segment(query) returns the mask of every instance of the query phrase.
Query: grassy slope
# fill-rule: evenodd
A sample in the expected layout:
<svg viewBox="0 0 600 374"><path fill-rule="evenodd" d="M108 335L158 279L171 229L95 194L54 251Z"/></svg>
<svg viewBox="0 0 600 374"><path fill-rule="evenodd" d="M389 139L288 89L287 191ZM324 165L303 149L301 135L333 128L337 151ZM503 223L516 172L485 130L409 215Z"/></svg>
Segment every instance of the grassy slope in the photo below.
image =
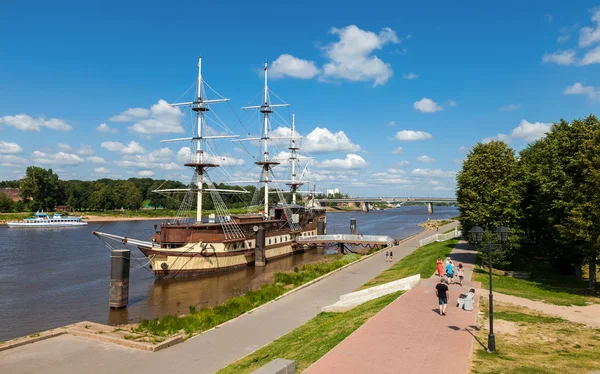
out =
<svg viewBox="0 0 600 374"><path fill-rule="evenodd" d="M589 372L600 369L600 329L594 329L583 325L544 315L525 308L494 302L494 316L495 326L500 326L505 321L518 329L514 335L495 328L497 352L490 354L483 347L476 343L471 368L473 373L580 373ZM478 323L479 326L488 326L487 306L482 299L481 311L485 311L483 320ZM482 329L475 334L480 342L487 343L487 329Z"/></svg>
<svg viewBox="0 0 600 374"><path fill-rule="evenodd" d="M249 373L277 358L283 358L296 361L296 369L299 373L315 362L353 332L370 318L398 297L403 292L397 292L367 302L349 311L342 313L327 313L323 312L307 323L231 365L219 371L218 374L235 373Z"/></svg>
<svg viewBox="0 0 600 374"><path fill-rule="evenodd" d="M400 279L417 274L421 274L421 278L430 278L436 269L436 262L438 257L444 258L447 257L459 241L459 239L453 239L443 242L438 242L427 245L416 250L398 262L388 269L387 269L358 289L363 289L372 287Z"/></svg>

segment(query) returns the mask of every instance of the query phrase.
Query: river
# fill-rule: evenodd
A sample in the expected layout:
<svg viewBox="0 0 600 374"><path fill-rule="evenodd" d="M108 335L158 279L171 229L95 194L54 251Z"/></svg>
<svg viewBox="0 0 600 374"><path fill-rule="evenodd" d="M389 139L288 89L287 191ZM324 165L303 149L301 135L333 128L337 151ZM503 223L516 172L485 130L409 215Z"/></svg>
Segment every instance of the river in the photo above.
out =
<svg viewBox="0 0 600 374"><path fill-rule="evenodd" d="M158 221L126 221L122 222L92 223L86 227L55 229L10 229L5 225L0 225L0 322L0 341L6 340L85 320L111 324L122 324L169 314L185 314L191 305L198 307L210 306L224 302L229 297L241 294L270 280L276 271L288 271L299 265L320 261L326 250L318 249L274 261L261 268L249 267L243 270L210 276L156 280L148 268L146 259L138 249L132 250L132 267L130 277L129 305L126 309L112 310L108 307L109 285L110 253L102 241L91 234L94 230L123 235L144 240L152 235L154 225ZM458 215L457 207L434 207L434 214L428 215L426 206L405 206L384 211L327 213L327 234L349 233L349 218L357 218L357 233L389 235L394 238L403 238L422 231L416 224L429 219L446 219Z"/></svg>

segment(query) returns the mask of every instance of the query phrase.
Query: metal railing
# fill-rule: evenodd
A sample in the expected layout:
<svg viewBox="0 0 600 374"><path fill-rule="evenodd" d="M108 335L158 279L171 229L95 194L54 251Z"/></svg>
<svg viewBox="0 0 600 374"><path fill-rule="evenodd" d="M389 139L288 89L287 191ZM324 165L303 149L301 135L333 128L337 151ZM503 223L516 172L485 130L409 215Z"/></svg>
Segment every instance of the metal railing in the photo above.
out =
<svg viewBox="0 0 600 374"><path fill-rule="evenodd" d="M444 234L436 234L429 237L423 239L419 241L419 247L421 247L432 243L435 242L445 241L453 238L462 236L462 232L460 230L456 229L452 231L452 232Z"/></svg>

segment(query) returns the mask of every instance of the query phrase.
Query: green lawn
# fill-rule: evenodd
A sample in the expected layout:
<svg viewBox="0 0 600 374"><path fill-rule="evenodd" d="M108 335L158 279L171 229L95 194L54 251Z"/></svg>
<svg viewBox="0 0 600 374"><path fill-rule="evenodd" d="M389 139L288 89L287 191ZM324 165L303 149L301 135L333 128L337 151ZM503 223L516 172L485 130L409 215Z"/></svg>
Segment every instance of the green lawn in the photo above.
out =
<svg viewBox="0 0 600 374"><path fill-rule="evenodd" d="M449 255L460 240L456 238L446 241L433 243L419 248L398 262L388 269L387 269L358 289L364 289L401 279L413 275L420 274L422 279L431 277L436 270L436 263L438 256L443 259Z"/></svg>
<svg viewBox="0 0 600 374"><path fill-rule="evenodd" d="M249 373L265 365L276 358L282 358L296 361L296 372L301 372L328 352L378 312L403 293L397 292L367 302L349 311L342 313L330 313L322 312L310 321L266 346L219 371L218 374L234 374Z"/></svg>
<svg viewBox="0 0 600 374"><path fill-rule="evenodd" d="M479 344L475 342L471 368L471 372L479 374L490 373L587 373L600 369L600 330L554 317L544 315L526 308L495 302L494 307L494 327L496 338L496 353L489 353ZM479 330L475 333L480 343L487 344L487 327L489 323L488 318L486 301L482 299L480 308L484 313L484 317L478 321Z"/></svg>
<svg viewBox="0 0 600 374"><path fill-rule="evenodd" d="M145 333L160 336L172 335L182 331L189 336L205 331L240 315L278 297L291 289L346 265L359 259L362 255L354 254L349 254L342 257L335 255L329 256L329 261L305 265L291 273L276 273L274 281L270 284L264 284L259 289L250 291L241 296L230 298L224 304L213 307L203 308L197 311L194 307L190 307L190 314L183 316L165 316L152 320L143 320L133 331L139 333Z"/></svg>

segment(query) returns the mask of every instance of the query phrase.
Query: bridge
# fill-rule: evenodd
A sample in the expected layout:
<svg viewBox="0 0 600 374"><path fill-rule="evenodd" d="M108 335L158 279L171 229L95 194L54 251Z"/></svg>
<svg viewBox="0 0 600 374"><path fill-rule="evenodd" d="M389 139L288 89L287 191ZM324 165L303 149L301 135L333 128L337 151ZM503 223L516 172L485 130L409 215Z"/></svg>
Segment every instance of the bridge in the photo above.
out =
<svg viewBox="0 0 600 374"><path fill-rule="evenodd" d="M428 207L428 213L433 214L433 203L457 203L457 198L433 197L355 197L353 198L327 198L315 199L320 205L324 205L327 203L343 203L356 202L361 203L367 212L368 210L368 203L378 202L382 202L390 204L394 204L394 203L402 205L408 202L425 203Z"/></svg>
<svg viewBox="0 0 600 374"><path fill-rule="evenodd" d="M367 247L382 246L390 247L395 244L395 240L388 236L376 235L335 234L331 235L317 235L301 237L296 237L296 242L299 244L304 244L311 245L309 244L320 245L337 244L339 254L343 254L345 249L352 251L345 246L347 245L351 245Z"/></svg>

